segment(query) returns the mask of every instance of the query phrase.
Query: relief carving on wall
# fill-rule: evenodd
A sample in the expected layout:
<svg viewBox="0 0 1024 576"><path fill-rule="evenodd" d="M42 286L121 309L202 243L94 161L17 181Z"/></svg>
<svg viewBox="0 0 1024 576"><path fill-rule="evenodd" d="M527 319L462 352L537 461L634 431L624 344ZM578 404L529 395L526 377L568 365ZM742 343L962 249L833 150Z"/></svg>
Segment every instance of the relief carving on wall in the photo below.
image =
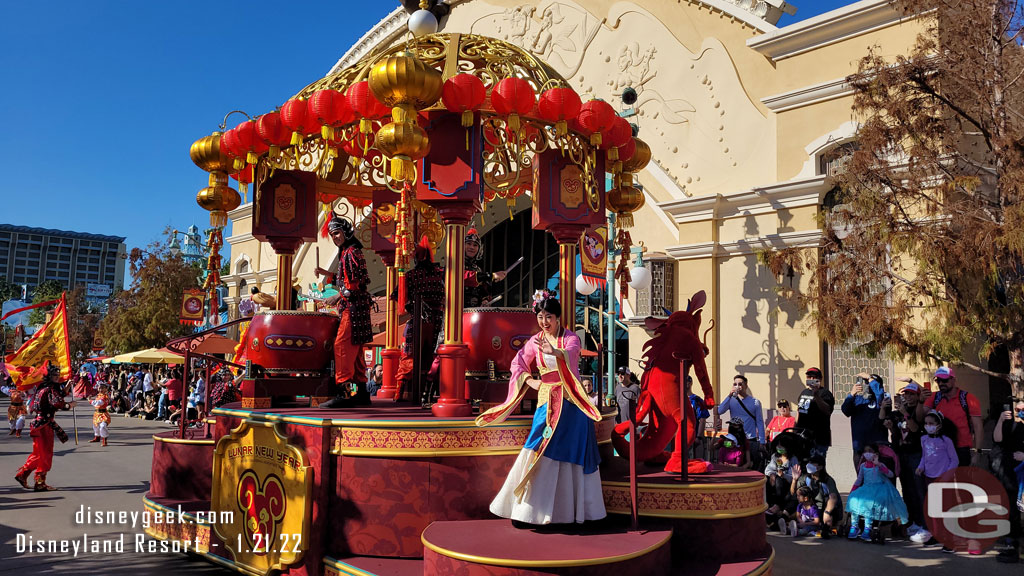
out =
<svg viewBox="0 0 1024 576"><path fill-rule="evenodd" d="M759 184L774 177L774 157L764 151L774 149L770 123L746 94L728 50L719 38L705 37L696 52L691 51L657 18L633 3L616 3L607 18L599 18L570 0L543 0L510 8L497 7L478 0L461 5L466 15L469 32L501 38L537 55L565 77L584 99L599 97L623 110L620 95L627 86L637 91L636 116L630 119L641 127L641 137L651 145L655 161L678 186L683 195L692 195ZM460 10L454 10L448 29L457 24ZM696 23L687 31L675 31L680 34L697 34ZM732 50L747 50L744 44Z"/></svg>

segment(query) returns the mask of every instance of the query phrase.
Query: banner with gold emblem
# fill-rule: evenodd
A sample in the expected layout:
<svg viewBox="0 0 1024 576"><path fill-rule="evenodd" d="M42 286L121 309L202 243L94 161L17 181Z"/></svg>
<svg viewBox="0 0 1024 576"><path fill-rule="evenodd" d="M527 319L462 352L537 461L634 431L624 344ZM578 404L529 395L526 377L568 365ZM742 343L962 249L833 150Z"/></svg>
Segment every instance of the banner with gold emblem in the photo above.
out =
<svg viewBox="0 0 1024 576"><path fill-rule="evenodd" d="M581 272L587 283L601 287L606 284L607 264L607 234L608 230L606 226L590 226L583 234L580 241Z"/></svg>
<svg viewBox="0 0 1024 576"><path fill-rule="evenodd" d="M70 379L72 374L69 346L65 295L63 293L60 299L30 306L14 312L56 304L56 308L47 323L40 329L14 353L5 357L5 367L18 389L27 390L39 384L45 376L45 365L47 361L60 367L61 380Z"/></svg>
<svg viewBox="0 0 1024 576"><path fill-rule="evenodd" d="M215 524L213 528L232 554L235 563L254 573L265 574L283 569L301 561L308 541L313 473L304 451L289 443L287 438L280 434L273 423L243 420L241 424L218 442L214 458L213 481L211 508L219 512L233 512L234 522Z"/></svg>

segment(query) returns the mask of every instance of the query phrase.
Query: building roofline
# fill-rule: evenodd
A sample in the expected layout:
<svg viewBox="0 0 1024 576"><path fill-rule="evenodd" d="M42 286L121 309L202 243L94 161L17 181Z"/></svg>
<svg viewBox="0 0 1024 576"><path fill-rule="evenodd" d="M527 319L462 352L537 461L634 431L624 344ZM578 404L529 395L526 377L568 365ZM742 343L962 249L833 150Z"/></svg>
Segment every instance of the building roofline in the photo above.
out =
<svg viewBox="0 0 1024 576"><path fill-rule="evenodd" d="M69 238L101 241L121 243L125 243L126 237L95 234L37 227L32 227L4 224L0 224L0 231L35 234L64 237Z"/></svg>

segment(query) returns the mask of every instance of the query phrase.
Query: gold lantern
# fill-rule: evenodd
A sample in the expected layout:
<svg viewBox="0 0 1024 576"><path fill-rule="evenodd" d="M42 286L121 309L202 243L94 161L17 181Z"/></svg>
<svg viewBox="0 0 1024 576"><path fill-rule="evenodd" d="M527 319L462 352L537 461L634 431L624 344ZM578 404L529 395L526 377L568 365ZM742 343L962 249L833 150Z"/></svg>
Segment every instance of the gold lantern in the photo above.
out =
<svg viewBox="0 0 1024 576"><path fill-rule="evenodd" d="M634 225L632 213L637 211L645 205L645 198L643 192L634 186L624 184L608 192L606 202L608 209L616 213L617 217L617 224L621 229L630 228Z"/></svg>
<svg viewBox="0 0 1024 576"><path fill-rule="evenodd" d="M415 161L426 156L430 148L429 138L417 121L418 110L426 108L437 102L441 95L442 79L440 72L422 62L412 52L404 51L383 59L374 64L369 73L369 85L375 97L385 105L392 107L392 122L380 129L376 137L376 147L391 160L391 178L400 182L413 180L415 173Z"/></svg>
<svg viewBox="0 0 1024 576"><path fill-rule="evenodd" d="M222 154L220 146L221 132L215 132L210 135L199 139L193 143L190 149L190 157L196 165L209 173L208 186L197 193L197 203L203 208L211 212L210 223L212 227L217 228L225 226L227 222L227 212L235 209L241 204L241 198L238 192L229 187L228 173L232 168L232 162L226 155Z"/></svg>
<svg viewBox="0 0 1024 576"><path fill-rule="evenodd" d="M650 161L652 156L650 147L641 139L635 137L635 151L633 155L629 160L622 162L621 168L622 172L621 181L621 186L631 186L634 181L634 174L645 168Z"/></svg>

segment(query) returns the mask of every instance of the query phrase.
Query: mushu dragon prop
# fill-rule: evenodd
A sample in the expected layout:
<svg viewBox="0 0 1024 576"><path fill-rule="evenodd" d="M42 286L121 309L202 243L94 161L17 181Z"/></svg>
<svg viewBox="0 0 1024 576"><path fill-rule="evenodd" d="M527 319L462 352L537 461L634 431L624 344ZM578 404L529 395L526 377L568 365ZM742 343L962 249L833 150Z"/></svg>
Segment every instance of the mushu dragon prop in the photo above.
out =
<svg viewBox="0 0 1024 576"><path fill-rule="evenodd" d="M673 312L666 320L646 319L647 330L654 330L654 337L645 344L641 365L644 369L640 384L641 390L637 403L636 422L641 423L646 417L649 423L636 440L636 455L638 460L664 462L666 445L675 436L674 450L668 458L664 471L678 474L682 467L682 450L689 448L695 440L697 422L691 403L687 400L681 401L680 361L686 361L688 366L693 368L697 379L700 383L709 409L715 405L714 392L711 386L705 361L709 349L697 334L701 323L701 309L706 301L706 292L700 291L689 300L686 310ZM612 443L619 454L628 454L630 440L625 439L629 429L629 422L622 422L616 426L612 435ZM710 465L707 461L690 459L688 465L688 473L702 473L709 470ZM686 442L682 441L682 408L686 411ZM704 333L704 338L713 327L713 323Z"/></svg>

